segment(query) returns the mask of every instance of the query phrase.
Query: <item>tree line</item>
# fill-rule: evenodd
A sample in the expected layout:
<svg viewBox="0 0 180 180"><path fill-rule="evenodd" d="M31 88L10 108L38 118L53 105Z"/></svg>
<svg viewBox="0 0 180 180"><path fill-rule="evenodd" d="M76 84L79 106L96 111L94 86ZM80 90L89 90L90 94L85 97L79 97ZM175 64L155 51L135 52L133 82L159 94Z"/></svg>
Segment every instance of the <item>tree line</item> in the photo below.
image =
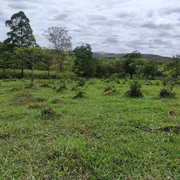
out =
<svg viewBox="0 0 180 180"><path fill-rule="evenodd" d="M56 70L57 75L62 74L73 73L81 77L91 77L108 78L112 76L123 77L129 76L131 78L135 77L135 76L148 78L153 79L158 76L161 77L166 75L170 75L177 78L180 74L180 69L179 56L174 57L172 61L168 62L147 60L137 51L127 54L122 58L108 59L110 58L98 58L93 56L92 48L90 44L83 44L79 46L72 50L72 39L69 34L67 28L58 27L54 26L49 28L44 32L44 36L46 37L49 42L49 46L45 48L40 47L37 43L32 29L30 25L30 21L22 10L20 12L13 14L11 18L4 23L10 30L7 34L7 38L4 42L0 42L0 68L2 71L2 77L6 77L6 69L13 69L12 77L17 77L16 72L17 68L21 70L21 78L25 77L24 76L24 69L31 69L31 77L32 83L34 80L34 69L41 70L46 70L49 78L51 70Z"/></svg>

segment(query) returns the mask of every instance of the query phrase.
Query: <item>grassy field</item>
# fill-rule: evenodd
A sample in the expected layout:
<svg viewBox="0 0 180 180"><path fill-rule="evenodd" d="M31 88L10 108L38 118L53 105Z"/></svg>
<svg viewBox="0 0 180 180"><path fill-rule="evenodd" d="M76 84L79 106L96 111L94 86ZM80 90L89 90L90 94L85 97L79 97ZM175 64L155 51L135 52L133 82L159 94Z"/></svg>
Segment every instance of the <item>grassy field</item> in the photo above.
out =
<svg viewBox="0 0 180 180"><path fill-rule="evenodd" d="M0 80L0 180L9 179L24 179L28 180L49 179L88 179L117 180L115 179L139 180L143 179L150 180L180 179L180 87L176 86L174 91L178 94L176 98L167 98L161 99L158 95L161 87L156 85L148 86L142 85L143 98L128 98L124 97L125 92L129 89L130 80L120 80L120 84L94 79L89 79L81 89L86 93L84 98L78 99L74 99L76 92L73 87L75 86L76 82L69 83L68 89L57 93L54 87L58 87L58 80L36 80L35 84L36 88L30 89L24 87L30 82L26 80L6 81ZM113 94L104 94L104 87L113 86L118 91ZM50 87L41 87L42 84L48 84Z"/></svg>

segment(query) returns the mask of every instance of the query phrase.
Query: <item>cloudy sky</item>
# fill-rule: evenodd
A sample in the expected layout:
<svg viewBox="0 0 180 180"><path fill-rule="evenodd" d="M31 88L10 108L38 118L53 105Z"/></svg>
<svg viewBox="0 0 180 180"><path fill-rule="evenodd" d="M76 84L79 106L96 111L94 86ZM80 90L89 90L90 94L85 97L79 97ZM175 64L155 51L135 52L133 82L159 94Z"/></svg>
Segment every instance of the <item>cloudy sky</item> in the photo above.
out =
<svg viewBox="0 0 180 180"><path fill-rule="evenodd" d="M9 19L15 13L19 12L20 10L24 11L27 16L30 20L30 23L37 41L40 46L48 46L48 42L43 35L44 31L49 27L54 26L67 27L72 38L73 47L84 43L88 43L92 45L93 51L98 51L118 53L124 52L125 53L137 50L143 53L160 54L158 55L171 56L180 53L180 5L179 0L0 0L1 7L0 10L0 41L2 41L6 38L6 34L9 29L4 24L5 20Z"/></svg>

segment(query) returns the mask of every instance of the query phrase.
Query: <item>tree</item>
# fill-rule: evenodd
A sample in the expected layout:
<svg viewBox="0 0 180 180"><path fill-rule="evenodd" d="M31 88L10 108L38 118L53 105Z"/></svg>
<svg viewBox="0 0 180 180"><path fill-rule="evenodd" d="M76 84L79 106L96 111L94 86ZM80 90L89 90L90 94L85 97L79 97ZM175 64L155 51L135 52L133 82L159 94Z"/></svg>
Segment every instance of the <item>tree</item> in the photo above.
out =
<svg viewBox="0 0 180 180"><path fill-rule="evenodd" d="M137 68L137 66L141 64L140 58L141 60L142 56L138 51L135 51L129 54L127 54L124 56L124 60L123 67L125 72L129 74L131 79L132 79L134 74L136 74Z"/></svg>
<svg viewBox="0 0 180 180"><path fill-rule="evenodd" d="M10 44L14 47L26 47L35 46L37 45L36 42L35 38L33 34L33 30L32 30L30 25L30 21L26 16L23 11L21 11L12 15L11 19L6 21L5 24L7 26L11 29L10 30L7 34L8 38L4 41L5 43ZM25 64L23 59L22 58L20 63L21 65L21 75L23 78L24 72L23 73L24 65Z"/></svg>
<svg viewBox="0 0 180 180"><path fill-rule="evenodd" d="M56 62L57 65L60 73L63 73L65 69L64 68L65 60L67 60L66 56L68 55L67 52L71 51L72 47L71 38L68 34L68 30L65 30L67 29L60 27L58 27L54 26L56 27L51 27L46 31L44 35L48 40L50 43L50 47L55 50L57 55Z"/></svg>
<svg viewBox="0 0 180 180"><path fill-rule="evenodd" d="M157 66L158 65L151 61L145 61L143 66L141 67L140 72L140 74L141 72L144 76L149 77L153 79L156 75L158 70Z"/></svg>
<svg viewBox="0 0 180 180"><path fill-rule="evenodd" d="M162 91L167 93L167 94L171 95L173 90L179 79L180 73L180 57L179 55L175 55L177 56L174 56L172 61L164 65L164 74L165 78L162 80L166 83L163 83L167 86L165 90L164 88Z"/></svg>
<svg viewBox="0 0 180 180"><path fill-rule="evenodd" d="M48 50L44 49L42 55L42 61L45 65L45 67L48 72L48 79L50 75L50 71L52 64L53 66L53 61L55 57L55 55L53 54L54 53Z"/></svg>
<svg viewBox="0 0 180 180"><path fill-rule="evenodd" d="M39 61L41 61L42 55L42 51L40 47L28 47L30 48L26 48L25 50L28 55L28 59L27 63L30 65L31 69L31 84L29 85L33 86L34 84L34 68L35 64Z"/></svg>
<svg viewBox="0 0 180 180"><path fill-rule="evenodd" d="M92 52L91 45L87 44L79 46L74 49L73 53L75 56L74 67L75 65L74 69L75 73L82 76L89 77L93 77L95 75L96 71L97 59L92 57Z"/></svg>
<svg viewBox="0 0 180 180"><path fill-rule="evenodd" d="M6 69L11 67L13 64L13 60L12 55L14 54L10 53L9 49L9 45L4 43L0 43L0 69L3 69L3 73L2 76L5 77L6 75Z"/></svg>

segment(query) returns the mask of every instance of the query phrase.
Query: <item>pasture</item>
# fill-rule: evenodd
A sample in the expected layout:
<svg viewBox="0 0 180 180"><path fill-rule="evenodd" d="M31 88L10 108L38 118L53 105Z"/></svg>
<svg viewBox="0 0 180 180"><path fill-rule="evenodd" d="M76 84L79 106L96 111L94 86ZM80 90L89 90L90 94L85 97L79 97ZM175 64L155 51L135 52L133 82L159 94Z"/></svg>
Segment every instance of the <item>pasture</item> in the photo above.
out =
<svg viewBox="0 0 180 180"><path fill-rule="evenodd" d="M100 179L104 180L115 179L139 180L143 179L150 180L180 179L180 90L180 86L176 86L173 91L177 94L175 98L159 98L160 85L153 80L153 85L146 86L141 80L142 88L143 98L128 98L123 95L129 88L131 80L119 79L120 83L104 81L99 79L88 79L83 87L77 87L86 94L83 98L74 98L77 90L76 86L77 82L73 80L69 82L66 90L55 92L59 84L59 80L36 80L34 88L26 88L29 81L25 79L20 80L0 80L0 179L36 179ZM104 94L104 89L108 87L112 87L117 91L109 94Z"/></svg>

